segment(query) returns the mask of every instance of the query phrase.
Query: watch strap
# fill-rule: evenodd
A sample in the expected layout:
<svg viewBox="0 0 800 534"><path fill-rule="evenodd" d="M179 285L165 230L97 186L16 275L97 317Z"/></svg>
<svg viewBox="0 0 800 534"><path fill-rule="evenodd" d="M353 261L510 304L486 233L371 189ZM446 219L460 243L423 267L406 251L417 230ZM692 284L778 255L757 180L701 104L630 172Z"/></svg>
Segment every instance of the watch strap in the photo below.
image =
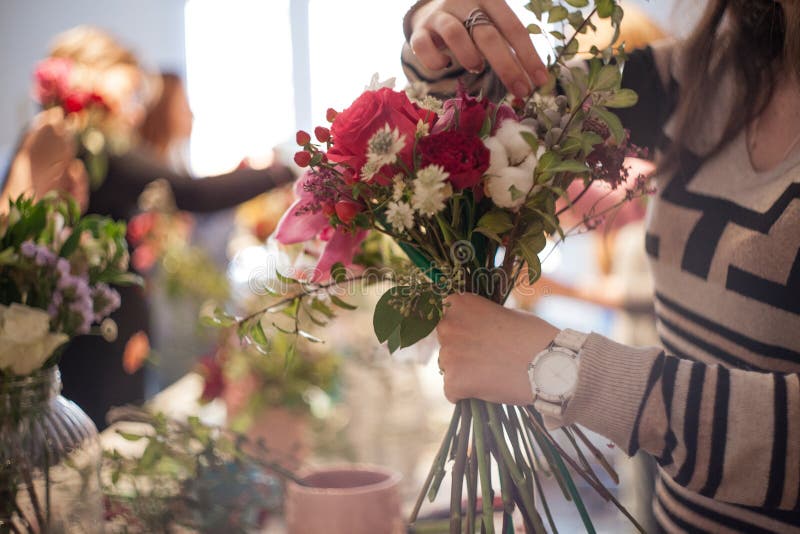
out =
<svg viewBox="0 0 800 534"><path fill-rule="evenodd" d="M560 418L563 414L565 406L561 404L558 404L546 401L542 399L536 399L534 402L534 408L541 414L545 416Z"/></svg>
<svg viewBox="0 0 800 534"><path fill-rule="evenodd" d="M589 335L570 329L564 329L559 332L553 341L554 345L566 348L572 350L577 353L580 351L588 336Z"/></svg>

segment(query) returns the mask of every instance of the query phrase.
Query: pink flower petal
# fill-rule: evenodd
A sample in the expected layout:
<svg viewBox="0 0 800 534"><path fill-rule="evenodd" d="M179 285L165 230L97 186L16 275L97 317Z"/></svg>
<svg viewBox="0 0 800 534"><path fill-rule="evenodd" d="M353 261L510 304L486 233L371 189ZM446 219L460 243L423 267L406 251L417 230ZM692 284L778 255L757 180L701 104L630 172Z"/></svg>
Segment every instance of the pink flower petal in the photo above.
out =
<svg viewBox="0 0 800 534"><path fill-rule="evenodd" d="M330 276L330 270L333 265L340 262L347 267L352 266L354 256L359 250L361 244L366 237L368 232L364 230L354 233L337 230L328 241L318 262L313 277L313 281L318 282L325 280Z"/></svg>
<svg viewBox="0 0 800 534"><path fill-rule="evenodd" d="M329 224L328 217L321 212L313 213L309 212L297 214L299 210L309 205L308 200L300 199L293 203L291 207L285 212L278 224L275 234L277 241L283 244L291 244L303 242L314 239Z"/></svg>

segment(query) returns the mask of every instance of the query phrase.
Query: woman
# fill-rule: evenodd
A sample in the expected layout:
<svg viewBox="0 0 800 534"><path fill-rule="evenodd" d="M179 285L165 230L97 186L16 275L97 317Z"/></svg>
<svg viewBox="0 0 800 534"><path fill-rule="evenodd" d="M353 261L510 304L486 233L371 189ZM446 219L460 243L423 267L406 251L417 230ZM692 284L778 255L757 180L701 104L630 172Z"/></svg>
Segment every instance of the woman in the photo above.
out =
<svg viewBox="0 0 800 534"><path fill-rule="evenodd" d="M149 89L154 85L144 73L135 55L102 30L81 25L57 37L50 56L70 59L86 73L91 84L126 128L133 148L121 155L110 154L107 174L98 187L91 191L87 212L109 216L119 220L129 220L138 210L138 200L147 185L158 179L165 180L170 186L178 209L195 212L212 212L232 207L271 189L292 181L294 176L289 169L278 165L262 170L240 170L224 175L197 180L185 172L175 171L155 157L149 151L136 146L136 133L146 116ZM122 363L126 342L137 332L150 330L150 316L143 288L119 288L122 298L121 308L113 317L118 324L119 336L111 345L97 336L85 336L75 339L65 352L61 365L65 396L79 404L100 428L105 427L105 415L109 407L145 400L145 374L143 368L130 375L124 371Z"/></svg>
<svg viewBox="0 0 800 534"><path fill-rule="evenodd" d="M505 309L475 295L452 296L438 329L445 392L450 401L473 397L496 402L531 404L549 412L552 424L578 423L608 437L629 454L645 449L661 464L654 513L665 531L800 532L800 254L800 3L793 1L712 0L693 34L686 42L634 51L625 66L623 85L639 92L639 104L619 114L636 143L662 152L645 245L654 275L659 332L664 348L630 348L595 334L564 332L531 314ZM545 71L522 24L502 0L435 0L416 4L405 21L412 50L403 51L409 72L427 80L442 94L454 90L451 80L463 74L471 87L492 95L502 94L499 80L517 96L525 96L534 85L545 82ZM566 403L550 403L546 397L534 398L533 385L547 392L558 382L569 387L569 376L527 376L528 366L540 351L549 354L551 341L579 355L577 377ZM493 24L473 27L472 39L462 23L475 7L486 12ZM483 71L484 59L495 70Z"/></svg>

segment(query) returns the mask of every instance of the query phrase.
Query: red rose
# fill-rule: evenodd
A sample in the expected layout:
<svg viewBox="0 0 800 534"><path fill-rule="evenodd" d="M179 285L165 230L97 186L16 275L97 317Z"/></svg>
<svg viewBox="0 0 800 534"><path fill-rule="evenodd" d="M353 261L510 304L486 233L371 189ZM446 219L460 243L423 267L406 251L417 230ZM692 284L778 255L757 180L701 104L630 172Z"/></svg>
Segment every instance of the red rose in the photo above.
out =
<svg viewBox="0 0 800 534"><path fill-rule="evenodd" d="M418 141L418 150L422 158L422 166L433 164L440 165L449 173L449 180L455 189L459 190L475 186L479 183L484 173L488 169L490 160L490 152L476 135L469 135L459 130L441 132L424 137Z"/></svg>
<svg viewBox="0 0 800 534"><path fill-rule="evenodd" d="M376 91L366 91L349 107L336 116L331 128L333 146L327 154L332 161L348 165L359 175L362 167L366 161L367 145L369 140L376 131L388 124L390 128L398 130L406 139L405 149L399 154L403 161L410 165L413 153L413 141L417 125L420 120L433 124L435 117L434 113L424 110L411 102L404 92L397 92L387 88L383 88Z"/></svg>
<svg viewBox="0 0 800 534"><path fill-rule="evenodd" d="M72 62L63 58L48 58L37 64L34 74L34 97L42 106L47 107L56 104L62 100L69 89L70 79L72 68Z"/></svg>
<svg viewBox="0 0 800 534"><path fill-rule="evenodd" d="M86 93L78 92L73 92L65 96L63 103L63 106L66 113L77 113L83 110L87 102L88 95Z"/></svg>
<svg viewBox="0 0 800 534"><path fill-rule="evenodd" d="M466 92L460 91L457 97L444 101L443 112L432 131L434 133L457 129L467 134L478 135L488 116L493 122L493 133L504 120L510 119L519 120L512 108L506 105L496 105L486 98L479 99L469 96Z"/></svg>

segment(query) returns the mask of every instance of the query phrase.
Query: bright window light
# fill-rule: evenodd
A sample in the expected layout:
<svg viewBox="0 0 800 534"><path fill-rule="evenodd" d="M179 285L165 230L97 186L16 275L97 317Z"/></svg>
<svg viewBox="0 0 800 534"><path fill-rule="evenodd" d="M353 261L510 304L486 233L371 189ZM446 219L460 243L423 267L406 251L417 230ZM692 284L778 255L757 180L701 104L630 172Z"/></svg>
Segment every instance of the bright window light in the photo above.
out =
<svg viewBox="0 0 800 534"><path fill-rule="evenodd" d="M198 176L223 173L235 168L244 157L263 160L273 147L293 136L295 121L292 76L292 56L289 0L225 0L188 0L185 7L188 92L195 118L194 131L191 143L191 162L193 170Z"/></svg>

